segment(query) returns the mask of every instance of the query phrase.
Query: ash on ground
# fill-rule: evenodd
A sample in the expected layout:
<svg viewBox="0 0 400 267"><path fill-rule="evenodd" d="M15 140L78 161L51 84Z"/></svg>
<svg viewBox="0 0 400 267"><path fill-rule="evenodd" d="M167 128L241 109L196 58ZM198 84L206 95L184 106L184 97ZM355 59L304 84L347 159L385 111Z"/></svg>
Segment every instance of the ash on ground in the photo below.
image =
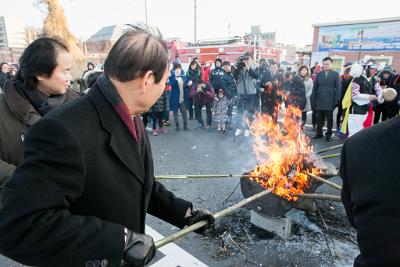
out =
<svg viewBox="0 0 400 267"><path fill-rule="evenodd" d="M265 230L252 225L250 221L250 214L249 209L243 209L231 215L221 219L214 230L209 231L206 236L202 238L205 247L209 246L209 242L217 242L219 249L213 254L213 258L222 260L228 257L236 257L237 266L341 266L352 266L355 258L359 253L356 241L356 235L355 231L349 224L341 206L342 204L319 201L318 204L321 214L327 225L328 231L325 227L319 214L310 214L294 209L287 213L293 220L291 235L286 241ZM264 259L260 261L260 255L268 255Z"/></svg>

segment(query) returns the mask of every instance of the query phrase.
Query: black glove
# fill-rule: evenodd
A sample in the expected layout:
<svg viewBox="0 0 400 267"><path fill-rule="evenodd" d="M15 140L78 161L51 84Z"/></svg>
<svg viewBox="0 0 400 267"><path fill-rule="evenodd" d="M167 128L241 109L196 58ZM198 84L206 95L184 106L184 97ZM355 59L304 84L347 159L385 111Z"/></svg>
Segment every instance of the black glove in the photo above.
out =
<svg viewBox="0 0 400 267"><path fill-rule="evenodd" d="M192 213L191 216L187 217L186 220L186 225L189 226L203 220L208 220L209 223L203 227L195 231L195 233L197 233L203 235L207 229L214 227L215 221L215 219L212 213L207 210L201 209L192 209Z"/></svg>
<svg viewBox="0 0 400 267"><path fill-rule="evenodd" d="M123 262L122 267L129 267L144 266L150 262L156 254L156 250L154 242L151 236L144 234L136 233L129 230L128 231L125 247L123 254Z"/></svg>

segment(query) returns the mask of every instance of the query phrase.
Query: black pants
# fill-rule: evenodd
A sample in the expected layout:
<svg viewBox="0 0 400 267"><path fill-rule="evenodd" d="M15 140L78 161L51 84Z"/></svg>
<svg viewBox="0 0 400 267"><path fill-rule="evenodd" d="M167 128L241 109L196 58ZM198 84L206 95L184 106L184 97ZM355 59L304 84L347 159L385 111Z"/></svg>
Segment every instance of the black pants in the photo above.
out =
<svg viewBox="0 0 400 267"><path fill-rule="evenodd" d="M313 127L315 127L317 122L317 114L316 116L317 113L314 109L312 112L312 123Z"/></svg>
<svg viewBox="0 0 400 267"><path fill-rule="evenodd" d="M189 105L188 109L189 113L189 119L193 119L194 112L193 108L194 102L194 98L189 98Z"/></svg>
<svg viewBox="0 0 400 267"><path fill-rule="evenodd" d="M163 116L164 112L154 112L152 113L153 123L153 130L157 129L156 128L157 120L158 122L160 130L162 127L163 129Z"/></svg>
<svg viewBox="0 0 400 267"><path fill-rule="evenodd" d="M204 105L202 105L196 104L195 108L196 112L196 116L199 124L203 126L204 126L204 124L202 116L202 108ZM212 111L211 107L212 103L209 103L204 106L206 107L207 125L207 126L211 126L212 122Z"/></svg>
<svg viewBox="0 0 400 267"><path fill-rule="evenodd" d="M337 129L340 129L340 125L342 120L342 116L345 112L345 110L343 110L341 104L339 104L338 109L337 115L336 117L336 121Z"/></svg>
<svg viewBox="0 0 400 267"><path fill-rule="evenodd" d="M317 135L322 135L323 133L323 128L325 121L325 116L327 120L327 130L326 134L327 136L331 136L332 135L333 119L333 111L316 110L316 116L317 124L316 131Z"/></svg>
<svg viewBox="0 0 400 267"><path fill-rule="evenodd" d="M146 113L142 115L144 127L146 128L150 118L151 114L150 113Z"/></svg>
<svg viewBox="0 0 400 267"><path fill-rule="evenodd" d="M303 111L301 117L303 124L304 126L306 124L307 118L307 111Z"/></svg>

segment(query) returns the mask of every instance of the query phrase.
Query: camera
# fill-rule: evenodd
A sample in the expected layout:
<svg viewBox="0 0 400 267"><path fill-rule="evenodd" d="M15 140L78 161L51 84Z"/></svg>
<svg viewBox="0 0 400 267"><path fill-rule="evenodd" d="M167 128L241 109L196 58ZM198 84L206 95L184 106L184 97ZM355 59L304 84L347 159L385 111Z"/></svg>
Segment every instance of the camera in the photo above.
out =
<svg viewBox="0 0 400 267"><path fill-rule="evenodd" d="M236 65L236 69L241 70L246 66L245 60L246 61L250 59L250 57L249 56L243 55L241 56L237 59Z"/></svg>

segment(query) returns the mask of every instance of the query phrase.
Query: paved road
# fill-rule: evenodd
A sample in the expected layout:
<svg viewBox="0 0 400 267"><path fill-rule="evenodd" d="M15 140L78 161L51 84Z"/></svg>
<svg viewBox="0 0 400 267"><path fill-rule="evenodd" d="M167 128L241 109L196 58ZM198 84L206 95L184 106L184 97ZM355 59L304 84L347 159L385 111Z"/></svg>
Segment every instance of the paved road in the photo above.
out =
<svg viewBox="0 0 400 267"><path fill-rule="evenodd" d="M235 214L222 219L214 231L205 237L194 234L190 234L158 254L153 266L272 266L352 266L352 261L357 253L353 231L346 222L342 204L324 202L320 204L322 212L330 227L330 231L325 230L318 216L314 215L308 215L301 211L293 210L290 215L294 221L292 234L287 241L281 239L255 227L250 224L249 208L244 208ZM240 174L253 168L256 162L252 152L252 143L250 138L241 137L234 140L233 132L223 135L215 131L209 132L202 130L196 130L175 132L172 125L168 134L150 138L154 155L155 171L157 175L178 174L221 174L225 173ZM218 211L243 199L240 189L236 190L226 202L226 199L237 185L239 180L234 178L216 179L163 180L164 185L179 196L192 201L195 206L208 209L214 212ZM178 230L174 227L149 215L146 221L153 236L168 235ZM323 139L313 143L316 149L322 148L340 143L337 139L327 144ZM0 267L12 267L21 266L5 258L0 256ZM332 189L323 185L317 191L338 194ZM328 160L334 165L338 166L338 159ZM194 121L190 121L190 126L193 130L195 126ZM340 178L333 178L333 181L340 183Z"/></svg>

